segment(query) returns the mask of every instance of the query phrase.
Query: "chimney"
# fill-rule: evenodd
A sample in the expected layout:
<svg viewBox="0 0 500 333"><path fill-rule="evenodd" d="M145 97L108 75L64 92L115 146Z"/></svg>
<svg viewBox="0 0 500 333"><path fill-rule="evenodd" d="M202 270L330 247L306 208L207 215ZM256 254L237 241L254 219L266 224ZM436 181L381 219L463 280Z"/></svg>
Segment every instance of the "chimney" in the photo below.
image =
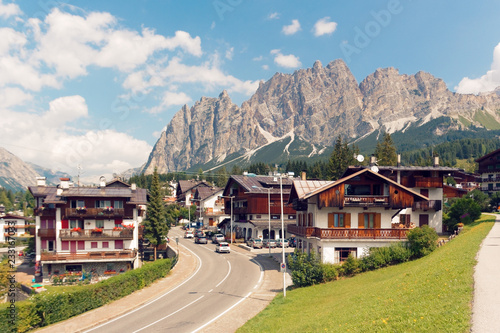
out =
<svg viewBox="0 0 500 333"><path fill-rule="evenodd" d="M131 189L132 191L136 191L136 183L132 183L131 185Z"/></svg>
<svg viewBox="0 0 500 333"><path fill-rule="evenodd" d="M373 155L371 155L370 158L370 166L372 166L376 164L376 157Z"/></svg>
<svg viewBox="0 0 500 333"><path fill-rule="evenodd" d="M434 165L434 167L438 167L439 165L439 156L435 156L434 159L433 167Z"/></svg>
<svg viewBox="0 0 500 333"><path fill-rule="evenodd" d="M63 192L63 189L61 188L57 188L56 193L57 196L61 196Z"/></svg>
<svg viewBox="0 0 500 333"><path fill-rule="evenodd" d="M37 182L37 186L46 186L46 177L36 177Z"/></svg>
<svg viewBox="0 0 500 333"><path fill-rule="evenodd" d="M106 181L104 176L102 176L99 178L100 184L99 186L102 188L105 188L106 186Z"/></svg>
<svg viewBox="0 0 500 333"><path fill-rule="evenodd" d="M60 187L63 189L67 189L69 188L69 184L70 178L60 178Z"/></svg>
<svg viewBox="0 0 500 333"><path fill-rule="evenodd" d="M301 180L307 180L306 176L306 172L307 171L303 170L301 172Z"/></svg>
<svg viewBox="0 0 500 333"><path fill-rule="evenodd" d="M397 154L397 167L400 167L401 165L401 154Z"/></svg>

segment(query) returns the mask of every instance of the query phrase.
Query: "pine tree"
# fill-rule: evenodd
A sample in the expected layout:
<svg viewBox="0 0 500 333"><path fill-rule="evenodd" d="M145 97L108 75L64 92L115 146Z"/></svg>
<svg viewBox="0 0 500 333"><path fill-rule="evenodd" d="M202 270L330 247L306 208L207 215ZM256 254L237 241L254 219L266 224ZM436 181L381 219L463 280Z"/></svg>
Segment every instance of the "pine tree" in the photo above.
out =
<svg viewBox="0 0 500 333"><path fill-rule="evenodd" d="M327 176L329 180L335 180L339 179L346 170L348 166L354 164L353 150L350 149L347 144L347 141L343 141L340 134L337 139L329 161L328 168Z"/></svg>
<svg viewBox="0 0 500 333"><path fill-rule="evenodd" d="M397 157L396 148L390 134L385 132L383 134L382 142L377 142L375 151L375 155L377 159L379 165L390 166L395 166L397 163Z"/></svg>
<svg viewBox="0 0 500 333"><path fill-rule="evenodd" d="M149 240L155 247L155 260L156 258L156 250L159 245L165 243L167 234L169 230L169 226L166 220L165 209L161 192L157 170L155 167L152 179L150 194L150 200L147 209L146 219L143 223L144 227L144 233Z"/></svg>

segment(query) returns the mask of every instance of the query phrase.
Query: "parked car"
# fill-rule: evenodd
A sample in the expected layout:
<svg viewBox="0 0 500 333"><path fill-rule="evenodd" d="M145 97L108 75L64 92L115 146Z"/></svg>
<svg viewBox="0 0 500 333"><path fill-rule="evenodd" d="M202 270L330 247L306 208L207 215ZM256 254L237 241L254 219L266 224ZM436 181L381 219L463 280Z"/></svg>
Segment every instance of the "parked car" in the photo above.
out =
<svg viewBox="0 0 500 333"><path fill-rule="evenodd" d="M198 229L198 231L197 229L194 233L194 236L197 237L204 236L204 232L203 231Z"/></svg>
<svg viewBox="0 0 500 333"><path fill-rule="evenodd" d="M203 235L204 236L199 236L195 237L195 243L200 244L207 244L208 242L207 237Z"/></svg>
<svg viewBox="0 0 500 333"><path fill-rule="evenodd" d="M186 230L185 235L184 233L184 238L194 238L194 235L192 231L190 230Z"/></svg>
<svg viewBox="0 0 500 333"><path fill-rule="evenodd" d="M212 238L212 242L216 244L222 242L226 241L225 240L225 239L224 235L220 234L215 234Z"/></svg>
<svg viewBox="0 0 500 333"><path fill-rule="evenodd" d="M230 248L228 243L226 242L221 242L216 245L215 250L216 252L221 253L225 252L230 253Z"/></svg>
<svg viewBox="0 0 500 333"><path fill-rule="evenodd" d="M247 240L247 244L249 247L256 248L262 248L263 246L263 244L262 239L258 238L254 238Z"/></svg>
<svg viewBox="0 0 500 333"><path fill-rule="evenodd" d="M283 247L283 243L284 243L284 247L287 248L289 247L289 240L287 239L278 239L276 240L277 244L277 248L278 247L282 248Z"/></svg>
<svg viewBox="0 0 500 333"><path fill-rule="evenodd" d="M269 248L275 248L277 247L277 243L276 240L272 239L264 239L263 244L264 247Z"/></svg>

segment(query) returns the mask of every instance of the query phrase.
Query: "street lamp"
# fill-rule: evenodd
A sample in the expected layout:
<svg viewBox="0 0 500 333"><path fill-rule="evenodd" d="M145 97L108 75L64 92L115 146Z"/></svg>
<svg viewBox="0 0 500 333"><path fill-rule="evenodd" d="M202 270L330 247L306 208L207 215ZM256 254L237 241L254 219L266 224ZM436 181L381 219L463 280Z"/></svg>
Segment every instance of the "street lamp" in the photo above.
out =
<svg viewBox="0 0 500 333"><path fill-rule="evenodd" d="M231 209L230 226L230 236L231 240L230 242L232 245L233 241L232 233L233 231L233 200L234 196L219 196L222 198L230 198Z"/></svg>
<svg viewBox="0 0 500 333"><path fill-rule="evenodd" d="M282 236L281 234L282 240L282 260L283 280L283 294L285 298L286 296L286 269L285 260L284 239L284 218L283 213L284 215L283 204L283 195L282 180L282 176L281 174L279 175L280 179L280 190L281 210L281 224L282 228L281 230Z"/></svg>

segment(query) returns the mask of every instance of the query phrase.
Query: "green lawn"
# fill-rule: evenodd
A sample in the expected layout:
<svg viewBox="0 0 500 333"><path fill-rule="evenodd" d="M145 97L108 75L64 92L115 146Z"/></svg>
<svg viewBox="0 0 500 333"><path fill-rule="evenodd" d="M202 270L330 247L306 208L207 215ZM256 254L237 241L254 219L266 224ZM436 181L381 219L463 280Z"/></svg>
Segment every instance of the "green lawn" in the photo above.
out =
<svg viewBox="0 0 500 333"><path fill-rule="evenodd" d="M471 304L473 296L473 274L476 254L482 241L493 226L493 222L484 222L468 227L457 237L430 255L418 260L362 274L351 278L320 285L287 291L286 300L281 293L273 300L269 306L239 329L238 332L418 332L470 332Z"/></svg>

